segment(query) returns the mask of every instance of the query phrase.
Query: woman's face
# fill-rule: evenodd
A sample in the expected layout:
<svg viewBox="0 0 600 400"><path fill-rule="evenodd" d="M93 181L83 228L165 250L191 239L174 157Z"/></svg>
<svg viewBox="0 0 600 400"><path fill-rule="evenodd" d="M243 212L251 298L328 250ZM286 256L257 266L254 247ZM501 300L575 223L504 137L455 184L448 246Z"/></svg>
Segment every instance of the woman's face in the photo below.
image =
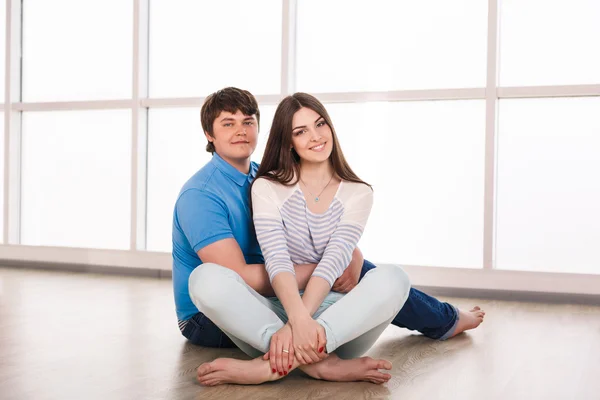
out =
<svg viewBox="0 0 600 400"><path fill-rule="evenodd" d="M303 107L294 114L292 124L292 146L299 156L302 162L319 163L325 161L330 157L333 147L333 138L331 128L326 123L324 118L310 108Z"/></svg>

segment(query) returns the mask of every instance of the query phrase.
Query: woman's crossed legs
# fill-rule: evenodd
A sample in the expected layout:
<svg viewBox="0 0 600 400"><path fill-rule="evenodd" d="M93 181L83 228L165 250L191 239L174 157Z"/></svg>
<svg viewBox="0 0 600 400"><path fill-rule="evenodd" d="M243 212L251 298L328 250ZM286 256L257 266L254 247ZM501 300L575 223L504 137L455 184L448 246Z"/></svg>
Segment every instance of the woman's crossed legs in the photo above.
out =
<svg viewBox="0 0 600 400"><path fill-rule="evenodd" d="M410 287L408 276L398 267L380 267L368 273L356 288L346 295L331 292L314 316L325 329L327 337L327 351L330 355L321 362L308 365L299 365L295 359L289 371L299 367L307 374L318 379L341 381L365 380L375 383L385 383L391 376L378 370L391 370L391 363L385 360L376 360L369 357L358 358L371 347L396 315L406 300ZM281 378L286 375L273 372L269 362L262 355L268 352L271 336L281 328L287 320L284 309L276 298L265 298L248 286L238 274L231 270L214 264L203 264L192 273L189 284L190 294L197 308L222 329L239 348L255 359L248 361L229 359L220 359L201 365L198 369L198 380L204 385L216 385L224 383L256 384Z"/></svg>

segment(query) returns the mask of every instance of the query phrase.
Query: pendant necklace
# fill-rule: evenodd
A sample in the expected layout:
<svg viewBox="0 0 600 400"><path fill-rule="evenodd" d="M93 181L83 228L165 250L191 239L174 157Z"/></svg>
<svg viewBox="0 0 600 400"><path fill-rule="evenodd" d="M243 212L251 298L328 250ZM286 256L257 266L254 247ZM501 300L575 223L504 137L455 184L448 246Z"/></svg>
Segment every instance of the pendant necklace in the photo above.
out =
<svg viewBox="0 0 600 400"><path fill-rule="evenodd" d="M305 182L300 178L300 180L308 191L310 195L314 197L314 202L319 202L320 198L321 195L324 191L329 185L333 178L334 174L333 173L330 179L326 185L321 191L318 195L315 196L310 190Z"/></svg>

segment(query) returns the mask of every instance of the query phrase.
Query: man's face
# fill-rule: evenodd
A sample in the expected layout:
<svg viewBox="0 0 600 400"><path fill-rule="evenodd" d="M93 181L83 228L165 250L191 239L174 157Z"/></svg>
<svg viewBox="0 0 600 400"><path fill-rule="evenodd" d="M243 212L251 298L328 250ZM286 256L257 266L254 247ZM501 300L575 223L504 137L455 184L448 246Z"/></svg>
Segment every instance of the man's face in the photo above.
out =
<svg viewBox="0 0 600 400"><path fill-rule="evenodd" d="M238 110L235 114L223 110L213 122L213 130L214 138L205 132L207 139L214 144L216 151L224 160L232 162L239 162L249 158L256 148L258 132L258 123L255 115L248 116Z"/></svg>

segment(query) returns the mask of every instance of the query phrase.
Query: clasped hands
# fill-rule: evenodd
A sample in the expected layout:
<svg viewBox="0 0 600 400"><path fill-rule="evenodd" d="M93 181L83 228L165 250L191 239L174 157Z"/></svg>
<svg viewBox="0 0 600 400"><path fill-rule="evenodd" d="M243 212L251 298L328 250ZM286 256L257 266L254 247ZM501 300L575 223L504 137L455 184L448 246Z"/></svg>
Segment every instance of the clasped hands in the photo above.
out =
<svg viewBox="0 0 600 400"><path fill-rule="evenodd" d="M263 356L263 360L269 360L272 373L278 372L280 376L286 375L293 365L295 358L301 366L321 361L327 357L326 345L327 341L324 328L313 319L307 312L299 317L292 318L278 331L272 336L269 351ZM332 290L342 293L347 293L355 287L358 283L364 260L361 251L356 247L353 253L351 262L344 272L334 283Z"/></svg>
<svg viewBox="0 0 600 400"><path fill-rule="evenodd" d="M307 313L306 314L289 321L278 331L271 337L270 350L263 357L264 360L269 360L271 369L273 373L277 372L280 376L285 375L291 370L295 360L301 365L305 365L315 363L325 359L328 355L326 351L326 336L324 328L318 323Z"/></svg>

